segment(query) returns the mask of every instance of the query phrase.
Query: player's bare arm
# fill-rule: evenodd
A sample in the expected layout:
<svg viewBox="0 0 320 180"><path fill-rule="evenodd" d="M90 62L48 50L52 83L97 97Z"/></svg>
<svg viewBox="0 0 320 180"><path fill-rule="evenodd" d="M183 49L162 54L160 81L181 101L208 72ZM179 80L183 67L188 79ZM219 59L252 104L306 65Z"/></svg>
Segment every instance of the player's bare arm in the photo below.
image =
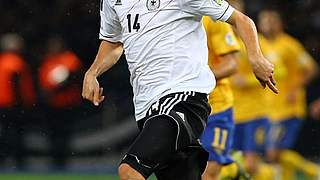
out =
<svg viewBox="0 0 320 180"><path fill-rule="evenodd" d="M262 53L259 45L257 31L256 27L254 23L250 18L239 11L235 10L232 15L227 21L229 23L234 26L234 28L244 43L246 47L248 54L248 58L252 66L254 74L260 82L263 87L268 86L273 92L277 93L279 92L275 85L276 83L273 76L274 67L272 63L271 63L264 57Z"/></svg>
<svg viewBox="0 0 320 180"><path fill-rule="evenodd" d="M303 82L302 82L304 86L308 85L314 78L316 78L319 73L319 69L318 65L313 58L308 54L308 56L310 56L309 63L303 67L303 72L304 76L303 78Z"/></svg>
<svg viewBox="0 0 320 180"><path fill-rule="evenodd" d="M119 60L121 55L123 51L123 48L121 43L115 43L106 41L102 41L99 48L97 55L93 63L86 73L84 78L82 94L83 98L89 100L97 106L104 100L104 96L102 96L103 90L103 88L101 88L97 79L99 76L108 70Z"/></svg>
<svg viewBox="0 0 320 180"><path fill-rule="evenodd" d="M237 70L237 61L236 52L232 52L224 55L219 56L220 59L221 57L221 63L218 64L213 66L214 67L210 67L212 71L213 71L217 80L219 80L230 76L234 74Z"/></svg>

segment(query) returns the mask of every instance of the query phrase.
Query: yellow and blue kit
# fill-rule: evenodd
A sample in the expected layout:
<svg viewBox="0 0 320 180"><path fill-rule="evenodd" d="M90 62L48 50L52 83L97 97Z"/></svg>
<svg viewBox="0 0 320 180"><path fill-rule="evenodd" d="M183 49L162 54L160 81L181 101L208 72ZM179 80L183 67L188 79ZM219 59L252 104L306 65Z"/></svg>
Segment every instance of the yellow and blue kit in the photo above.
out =
<svg viewBox="0 0 320 180"><path fill-rule="evenodd" d="M291 36L285 33L281 33L274 39L268 41L274 48L282 60L283 58L284 65L287 70L286 76L277 81L279 85L280 92L278 96L270 95L273 97L272 104L274 105L272 109L270 109L271 119L273 121L274 125L272 129L272 139L274 147L283 148L292 148L293 145L301 127L302 120L306 114L306 92L303 86L304 70L311 66L314 66L315 64L314 60L304 48L300 42ZM297 89L297 95L295 101L289 101L288 94L292 92L292 88Z"/></svg>
<svg viewBox="0 0 320 180"><path fill-rule="evenodd" d="M232 141L234 128L233 115L232 104L233 106L233 96L231 86L228 78L224 78L217 81L217 85L213 92L209 96L209 103L212 109L211 114L208 119L207 126L201 138L201 143L204 148L209 152L209 161L214 161L220 164L228 164L234 162L229 155L230 150L232 146ZM238 51L240 47L232 30L231 26L225 23L212 21L209 17L203 17L203 23L207 34L209 54L209 65L212 70L215 66L221 62L220 56Z"/></svg>
<svg viewBox="0 0 320 180"><path fill-rule="evenodd" d="M240 39L238 39L241 46L239 67L238 72L232 79L232 85L235 99L234 104L234 110L236 126L235 130L233 147L237 150L241 150L245 152L260 152L265 150L267 145L269 145L269 140L268 135L271 125L268 116L270 105L269 89L263 89L252 72L248 59L244 44ZM259 40L262 52L266 58L278 67L282 62L280 58L262 35L259 35ZM283 77L287 70L280 68L275 68L275 77ZM235 81L242 81L241 85Z"/></svg>

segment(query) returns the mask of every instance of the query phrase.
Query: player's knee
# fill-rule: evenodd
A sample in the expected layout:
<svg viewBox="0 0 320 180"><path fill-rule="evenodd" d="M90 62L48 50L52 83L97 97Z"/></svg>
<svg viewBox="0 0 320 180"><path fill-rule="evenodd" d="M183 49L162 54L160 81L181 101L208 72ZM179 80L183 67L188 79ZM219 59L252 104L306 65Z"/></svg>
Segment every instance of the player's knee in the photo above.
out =
<svg viewBox="0 0 320 180"><path fill-rule="evenodd" d="M118 172L120 180L145 180L145 178L138 172L130 166L127 164L121 164L118 169Z"/></svg>
<svg viewBox="0 0 320 180"><path fill-rule="evenodd" d="M259 159L258 155L257 155L253 153L249 153L251 154L247 154L245 155L245 159L244 166L246 171L250 174L255 174L255 173L257 170L258 165L260 160Z"/></svg>
<svg viewBox="0 0 320 180"><path fill-rule="evenodd" d="M279 162L279 159L280 151L276 150L268 150L267 153L267 160L270 162L275 163Z"/></svg>
<svg viewBox="0 0 320 180"><path fill-rule="evenodd" d="M250 174L251 174L251 175L256 173L257 169L257 165L252 163L246 163L245 166L246 171Z"/></svg>

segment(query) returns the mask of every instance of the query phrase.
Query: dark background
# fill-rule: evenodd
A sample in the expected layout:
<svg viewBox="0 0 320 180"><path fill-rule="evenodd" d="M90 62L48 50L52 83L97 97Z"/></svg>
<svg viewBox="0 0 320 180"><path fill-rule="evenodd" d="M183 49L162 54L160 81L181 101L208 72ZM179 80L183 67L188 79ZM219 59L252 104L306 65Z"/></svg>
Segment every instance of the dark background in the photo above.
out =
<svg viewBox="0 0 320 180"><path fill-rule="evenodd" d="M91 64L99 45L98 35L99 27L99 0L57 0L53 1L45 0L0 0L0 36L7 33L16 33L22 36L26 44L23 55L30 66L35 77L35 87L37 87L36 75L44 53L44 45L47 39L53 36L60 36L66 41L67 47L78 55L84 65L85 69ZM71 159L77 159L80 163L82 158L91 157L106 157L102 163L116 164L117 160L111 160L107 158L116 159L126 148L129 141L135 136L136 130L133 118L132 94L129 82L129 73L123 56L116 66L102 76L100 81L105 91L106 99L103 107L95 108L89 103L84 101L80 109L73 110L75 114L68 117L73 124L70 128L73 135L73 151L69 154ZM286 24L287 31L302 41L305 46L316 60L320 60L320 3L316 0L271 0L267 1L259 0L247 0L247 12L254 20L258 11L265 8L275 8L280 11ZM26 142L31 142L27 154L27 158L42 157L46 158L51 155L46 150L46 133L45 126L40 125L47 123L45 115L51 109L41 106L42 99L40 95L30 114L26 119L28 126L26 133ZM313 121L308 118L301 133L296 148L305 155L314 159L319 159L320 149L320 121ZM318 77L308 88L308 103L320 95L320 83ZM36 88L38 95L40 90Z"/></svg>

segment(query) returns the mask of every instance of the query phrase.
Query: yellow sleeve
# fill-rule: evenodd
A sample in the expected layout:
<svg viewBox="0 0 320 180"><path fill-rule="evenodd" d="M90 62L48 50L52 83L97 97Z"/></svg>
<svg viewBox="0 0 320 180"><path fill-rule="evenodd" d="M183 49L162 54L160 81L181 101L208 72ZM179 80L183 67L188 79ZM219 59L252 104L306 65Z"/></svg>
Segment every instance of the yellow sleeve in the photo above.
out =
<svg viewBox="0 0 320 180"><path fill-rule="evenodd" d="M218 56L221 55L227 54L231 52L238 51L240 50L240 47L238 43L234 33L230 25L226 23L222 22L216 22L212 21L209 17L204 17L203 19L203 23L207 33L208 45L209 49L214 52L214 54Z"/></svg>
<svg viewBox="0 0 320 180"><path fill-rule="evenodd" d="M313 58L301 44L300 43L295 46L295 50L297 54L297 62L300 68L308 70L309 69L316 65L315 60Z"/></svg>
<svg viewBox="0 0 320 180"><path fill-rule="evenodd" d="M307 51L299 41L294 38L290 37L288 39L290 46L288 46L288 50L290 57L291 61L297 65L299 69L303 69L307 70L311 67L312 69L312 66L316 65L315 61L313 58ZM291 64L290 62L289 64Z"/></svg>

